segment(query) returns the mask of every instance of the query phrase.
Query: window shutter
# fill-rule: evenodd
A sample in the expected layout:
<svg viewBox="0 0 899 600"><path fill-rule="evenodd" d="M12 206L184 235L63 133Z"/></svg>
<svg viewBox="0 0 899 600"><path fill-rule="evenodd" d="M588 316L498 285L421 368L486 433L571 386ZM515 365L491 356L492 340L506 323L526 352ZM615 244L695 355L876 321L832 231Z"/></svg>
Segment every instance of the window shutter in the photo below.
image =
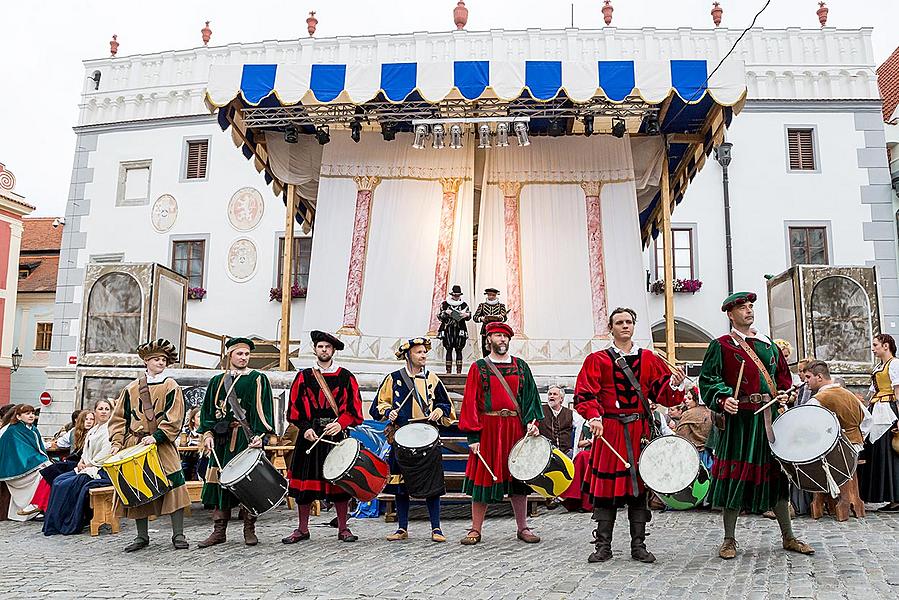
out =
<svg viewBox="0 0 899 600"><path fill-rule="evenodd" d="M790 170L816 170L814 157L813 134L812 129L788 129L788 136L789 154Z"/></svg>
<svg viewBox="0 0 899 600"><path fill-rule="evenodd" d="M208 140L188 141L187 163L185 174L185 179L202 179L206 177L208 149Z"/></svg>

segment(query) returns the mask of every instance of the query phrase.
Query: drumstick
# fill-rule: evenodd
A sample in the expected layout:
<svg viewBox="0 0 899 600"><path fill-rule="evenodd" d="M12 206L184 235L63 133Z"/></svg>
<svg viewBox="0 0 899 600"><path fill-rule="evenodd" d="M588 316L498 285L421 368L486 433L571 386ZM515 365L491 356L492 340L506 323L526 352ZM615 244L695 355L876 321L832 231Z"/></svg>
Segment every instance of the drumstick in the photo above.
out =
<svg viewBox="0 0 899 600"><path fill-rule="evenodd" d="M745 361L741 358L743 357L739 357L741 362L736 385L733 396L734 400L738 401L739 390L741 386L742 378L745 366Z"/></svg>
<svg viewBox="0 0 899 600"><path fill-rule="evenodd" d="M794 385L786 391L776 395L773 399L755 411L754 414L756 415L760 413L772 405L777 402L779 397L785 394L789 394L798 389L799 385Z"/></svg>
<svg viewBox="0 0 899 600"><path fill-rule="evenodd" d="M222 468L221 463L216 453L215 452L214 447L209 449L218 466L221 471Z"/></svg>
<svg viewBox="0 0 899 600"><path fill-rule="evenodd" d="M475 453L481 461L483 465L487 470L491 477L492 477L493 481L497 481L498 479L491 469L482 455L481 455L479 451Z"/></svg>
<svg viewBox="0 0 899 600"><path fill-rule="evenodd" d="M625 468L630 468L631 466L629 462L623 458L607 440L603 436L598 436L599 438L614 455L624 464Z"/></svg>
<svg viewBox="0 0 899 600"><path fill-rule="evenodd" d="M660 355L657 355L673 372L679 368ZM694 387L698 387L694 379L693 379L688 376L684 375L686 381L687 381Z"/></svg>

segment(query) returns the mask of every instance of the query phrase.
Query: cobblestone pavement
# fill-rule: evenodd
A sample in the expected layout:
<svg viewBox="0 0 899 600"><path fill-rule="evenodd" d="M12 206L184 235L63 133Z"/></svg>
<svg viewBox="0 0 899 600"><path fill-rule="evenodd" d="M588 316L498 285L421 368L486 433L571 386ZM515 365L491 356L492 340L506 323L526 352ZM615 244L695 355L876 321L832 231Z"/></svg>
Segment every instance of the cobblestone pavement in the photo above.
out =
<svg viewBox="0 0 899 600"><path fill-rule="evenodd" d="M337 543L335 530L325 526L332 514L313 517L312 540L289 547L278 541L294 527L294 514L283 507L261 518L258 529L261 542L255 549L243 546L240 523L232 520L227 544L200 551L194 544L210 532L209 512L197 510L186 521L191 550L175 552L170 546L168 517L151 523L152 546L129 556L120 551L133 535L133 523L125 520L120 534L43 537L38 523L0 523L0 598L123 598L156 599L255 598L284 600L296 598L481 599L538 598L552 600L571 598L620 599L632 598L689 599L721 598L758 600L788 598L882 600L899 598L899 516L871 513L866 519L837 523L827 517L817 522L802 517L794 522L796 533L818 550L813 558L782 551L776 523L759 517L742 517L738 524L739 558L726 562L716 558L721 532L719 514L704 512L655 512L647 544L660 560L652 566L630 560L626 515L619 513L611 562L600 565L586 563L592 524L588 515L542 510L531 522L544 541L528 546L514 539L514 520L509 516L488 517L481 545L464 548L458 543L469 521L457 508L455 518L443 520L449 542L437 545L428 539L428 523L416 509L409 540L390 543L383 538L394 526L372 519L351 522L359 543Z"/></svg>

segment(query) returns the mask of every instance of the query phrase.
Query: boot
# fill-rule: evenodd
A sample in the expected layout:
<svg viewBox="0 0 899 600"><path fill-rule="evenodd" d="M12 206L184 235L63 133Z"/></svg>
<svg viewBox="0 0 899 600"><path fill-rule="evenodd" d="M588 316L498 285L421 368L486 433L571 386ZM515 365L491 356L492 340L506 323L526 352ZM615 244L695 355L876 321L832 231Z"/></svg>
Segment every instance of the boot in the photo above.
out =
<svg viewBox="0 0 899 600"><path fill-rule="evenodd" d="M451 375L452 371L452 360L446 360L445 363L446 373Z"/></svg>
<svg viewBox="0 0 899 600"><path fill-rule="evenodd" d="M594 517L597 522L597 526L594 532L594 538L595 550L588 558L588 562L592 563L599 562L604 562L612 558L611 545L616 513L613 509L594 509Z"/></svg>
<svg viewBox="0 0 899 600"><path fill-rule="evenodd" d="M230 513L216 509L213 512L213 521L214 525L213 532L204 540L197 544L197 548L205 548L226 542L226 531L228 522L230 518Z"/></svg>
<svg viewBox="0 0 899 600"><path fill-rule="evenodd" d="M457 374L461 374L462 372L462 362L461 360L457 360L456 363L456 372Z"/></svg>
<svg viewBox="0 0 899 600"><path fill-rule="evenodd" d="M649 510L644 508L636 508L628 506L628 516L630 525L631 545L631 552L632 558L641 562L650 563L655 562L656 558L653 554L646 549L645 541L646 533L646 523L651 519L651 514Z"/></svg>
<svg viewBox="0 0 899 600"><path fill-rule="evenodd" d="M243 520L243 531L245 543L248 546L254 546L258 544L258 539L255 532L255 526L257 518L256 516L252 516L246 509L241 509L240 516Z"/></svg>

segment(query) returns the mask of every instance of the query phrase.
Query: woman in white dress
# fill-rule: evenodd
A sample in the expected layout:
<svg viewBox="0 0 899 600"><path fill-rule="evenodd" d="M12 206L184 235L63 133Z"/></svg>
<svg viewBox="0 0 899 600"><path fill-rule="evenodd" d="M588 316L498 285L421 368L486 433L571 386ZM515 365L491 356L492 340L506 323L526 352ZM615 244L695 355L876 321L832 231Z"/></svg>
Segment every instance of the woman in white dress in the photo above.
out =
<svg viewBox="0 0 899 600"><path fill-rule="evenodd" d="M41 479L40 469L50 464L40 433L35 425L36 415L34 406L21 404L10 410L0 432L0 480L6 484L11 496L7 518L16 521L25 521L34 517L36 513L23 515L18 512L28 508Z"/></svg>

